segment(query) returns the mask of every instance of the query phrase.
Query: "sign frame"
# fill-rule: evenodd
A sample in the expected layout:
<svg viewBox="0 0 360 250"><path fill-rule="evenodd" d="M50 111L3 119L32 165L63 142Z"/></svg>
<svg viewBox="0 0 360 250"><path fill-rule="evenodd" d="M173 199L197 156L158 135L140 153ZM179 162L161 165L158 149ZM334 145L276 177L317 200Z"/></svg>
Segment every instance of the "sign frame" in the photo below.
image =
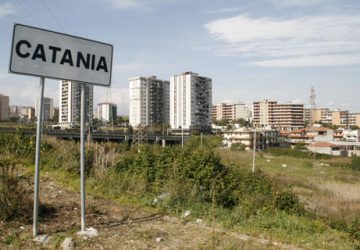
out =
<svg viewBox="0 0 360 250"><path fill-rule="evenodd" d="M38 77L42 77L55 80L63 80L84 83L99 86L110 87L111 85L112 76L113 58L113 54L114 46L111 44L98 41L91 39L85 38L64 33L45 29L23 24L18 23L14 23L13 30L11 49L10 55L9 72L12 73L22 75L33 76ZM103 84L96 82L96 83L89 81L78 79L71 79L67 77L65 77L57 76L59 77L49 76L45 74L27 73L21 72L13 69L12 67L14 62L13 57L15 37L15 33L17 25L18 26L23 26L23 27L37 30L50 33L61 36L82 40L86 42L89 42L107 46L110 46L111 50L109 63L108 67L109 73L109 81Z"/></svg>

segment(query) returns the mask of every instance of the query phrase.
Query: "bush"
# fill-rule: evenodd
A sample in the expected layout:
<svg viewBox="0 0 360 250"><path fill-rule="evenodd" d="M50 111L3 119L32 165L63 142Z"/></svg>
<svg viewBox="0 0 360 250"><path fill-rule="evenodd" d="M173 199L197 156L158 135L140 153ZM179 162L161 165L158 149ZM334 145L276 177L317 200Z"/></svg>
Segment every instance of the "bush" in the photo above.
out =
<svg viewBox="0 0 360 250"><path fill-rule="evenodd" d="M297 149L297 147L293 149L289 148L271 147L265 151L275 156L288 156L298 158L309 158L309 152ZM332 157L331 155L321 154L316 154L316 158L319 159L331 159Z"/></svg>
<svg viewBox="0 0 360 250"><path fill-rule="evenodd" d="M234 151L243 151L247 148L246 147L243 143L235 143L231 144L231 145L230 149Z"/></svg>
<svg viewBox="0 0 360 250"><path fill-rule="evenodd" d="M0 220L5 221L15 221L27 222L31 219L32 213L32 199L29 197L32 197L31 193L25 188L26 180L16 174L15 168L16 164L16 160L14 159L1 157L0 162Z"/></svg>
<svg viewBox="0 0 360 250"><path fill-rule="evenodd" d="M360 171L360 157L353 157L350 164L350 168L357 171Z"/></svg>

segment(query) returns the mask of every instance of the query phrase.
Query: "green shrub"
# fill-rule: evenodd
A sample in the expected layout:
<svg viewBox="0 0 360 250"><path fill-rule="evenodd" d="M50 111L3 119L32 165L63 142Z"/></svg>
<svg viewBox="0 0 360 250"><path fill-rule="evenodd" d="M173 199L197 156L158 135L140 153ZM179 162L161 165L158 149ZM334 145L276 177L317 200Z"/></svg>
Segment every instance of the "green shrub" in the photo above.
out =
<svg viewBox="0 0 360 250"><path fill-rule="evenodd" d="M243 151L247 148L246 147L243 143L235 143L231 144L231 145L230 149L234 151Z"/></svg>
<svg viewBox="0 0 360 250"><path fill-rule="evenodd" d="M11 158L0 157L0 162L0 220L5 221L11 221L15 220L24 222L28 222L31 218L32 214L32 199L29 197L32 197L31 193L26 189L25 184L29 185L26 179L17 175L16 170L16 160Z"/></svg>
<svg viewBox="0 0 360 250"><path fill-rule="evenodd" d="M303 150L299 150L297 146L293 149L289 148L277 147L270 147L265 151L275 156L288 156L298 158L309 158L309 152ZM316 158L319 159L331 159L332 157L331 155L321 154L316 154Z"/></svg>
<svg viewBox="0 0 360 250"><path fill-rule="evenodd" d="M299 201L298 197L293 193L289 190L285 190L277 193L276 192L274 204L276 209L287 212L289 214L291 214L304 215L306 211L305 209Z"/></svg>
<svg viewBox="0 0 360 250"><path fill-rule="evenodd" d="M360 157L356 156L358 157L353 157L350 164L350 168L357 171L360 171Z"/></svg>

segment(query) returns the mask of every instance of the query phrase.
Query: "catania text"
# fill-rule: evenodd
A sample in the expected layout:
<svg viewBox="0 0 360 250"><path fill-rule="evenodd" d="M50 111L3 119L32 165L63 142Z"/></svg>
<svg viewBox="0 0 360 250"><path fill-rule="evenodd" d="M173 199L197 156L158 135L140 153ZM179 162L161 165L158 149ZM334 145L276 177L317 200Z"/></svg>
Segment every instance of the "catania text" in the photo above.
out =
<svg viewBox="0 0 360 250"><path fill-rule="evenodd" d="M29 58L29 57L33 60L41 60L45 63L47 59L45 50L51 54L51 63L59 63L63 65L67 64L72 67L84 67L85 69L108 72L108 66L107 68L106 58L102 55L97 61L96 55L87 53L86 53L85 57L82 52L75 52L75 53L68 49L63 50L59 47L49 45L46 49L42 43L36 45L34 50L31 51L32 46L30 42L26 40L20 40L16 43L15 50L17 55L22 58ZM74 53L76 56L73 60L73 55Z"/></svg>

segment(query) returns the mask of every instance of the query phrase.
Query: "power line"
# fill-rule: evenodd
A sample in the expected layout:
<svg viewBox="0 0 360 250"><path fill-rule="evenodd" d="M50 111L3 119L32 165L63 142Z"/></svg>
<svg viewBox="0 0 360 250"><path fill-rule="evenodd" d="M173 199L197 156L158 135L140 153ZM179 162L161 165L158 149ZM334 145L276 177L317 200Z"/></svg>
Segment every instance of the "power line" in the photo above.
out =
<svg viewBox="0 0 360 250"><path fill-rule="evenodd" d="M51 15L54 17L55 21L63 32L65 32L65 28L64 27L60 22L49 6L47 5L46 1L42 0L42 2L43 4L50 14Z"/></svg>
<svg viewBox="0 0 360 250"><path fill-rule="evenodd" d="M56 0L51 2L53 3L53 4L60 14L62 18L63 19L65 24L69 27L72 33L76 33L73 27L70 22L69 22L67 17L66 17L64 13L57 3L57 1Z"/></svg>
<svg viewBox="0 0 360 250"><path fill-rule="evenodd" d="M25 11L30 18L36 23L36 25L40 26L39 22L37 20L32 14L20 0L16 0L16 4Z"/></svg>

